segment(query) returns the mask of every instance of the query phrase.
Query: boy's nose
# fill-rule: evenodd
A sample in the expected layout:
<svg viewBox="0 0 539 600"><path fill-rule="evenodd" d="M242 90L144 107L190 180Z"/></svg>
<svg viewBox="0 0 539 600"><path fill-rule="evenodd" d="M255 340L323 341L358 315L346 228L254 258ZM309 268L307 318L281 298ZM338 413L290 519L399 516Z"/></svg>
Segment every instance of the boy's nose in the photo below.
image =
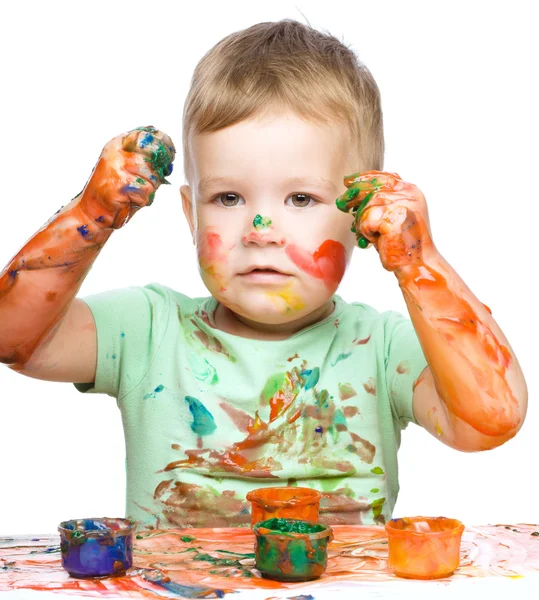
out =
<svg viewBox="0 0 539 600"><path fill-rule="evenodd" d="M270 218L257 214L249 224L247 234L243 236L242 241L244 245L254 244L260 246L265 246L269 244L274 244L283 247L286 243L285 237L278 230Z"/></svg>

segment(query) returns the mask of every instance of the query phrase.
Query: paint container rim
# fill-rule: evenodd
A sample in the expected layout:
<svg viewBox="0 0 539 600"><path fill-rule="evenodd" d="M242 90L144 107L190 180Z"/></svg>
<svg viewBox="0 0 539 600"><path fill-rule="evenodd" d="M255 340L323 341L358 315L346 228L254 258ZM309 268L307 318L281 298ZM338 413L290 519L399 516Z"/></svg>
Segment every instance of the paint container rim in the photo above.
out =
<svg viewBox="0 0 539 600"><path fill-rule="evenodd" d="M258 488L247 493L246 499L251 502L256 502L260 507L271 506L280 508L288 506L292 500L294 505L297 506L305 504L311 504L319 502L322 498L322 493L314 489L305 487L285 486L270 486L266 487ZM281 490L293 492L299 492L299 497L295 497L287 499L277 499L265 498L264 495L267 490Z"/></svg>
<svg viewBox="0 0 539 600"><path fill-rule="evenodd" d="M414 517L408 517L394 518L387 522L384 527L388 537L392 537L399 538L412 536L413 537L448 537L463 534L465 526L461 521L455 518L439 516L435 517L416 516ZM398 522L404 521L410 523L435 521L450 524L448 528L441 531L417 531L410 529L404 529L394 526Z"/></svg>
<svg viewBox="0 0 539 600"><path fill-rule="evenodd" d="M127 518L105 517L89 517L85 518L81 518L69 519L61 522L58 526L57 530L61 533L68 535L78 531L88 538L115 537L119 537L131 535L135 530L136 524L134 520ZM112 521L126 526L119 529L114 529L110 528L104 529L89 530L71 529L66 526L69 524L74 524L81 521L86 521L101 522Z"/></svg>
<svg viewBox="0 0 539 600"><path fill-rule="evenodd" d="M310 533L290 532L281 531L264 527L264 524L273 519L267 519L267 520L259 522L252 526L253 531L256 536L262 536L281 537L289 539L305 539L306 536L310 540L318 540L330 537L329 542L333 541L334 535L332 527L323 523L298 519L280 519L278 520L289 522L301 522L313 526L322 527L324 528L320 531Z"/></svg>

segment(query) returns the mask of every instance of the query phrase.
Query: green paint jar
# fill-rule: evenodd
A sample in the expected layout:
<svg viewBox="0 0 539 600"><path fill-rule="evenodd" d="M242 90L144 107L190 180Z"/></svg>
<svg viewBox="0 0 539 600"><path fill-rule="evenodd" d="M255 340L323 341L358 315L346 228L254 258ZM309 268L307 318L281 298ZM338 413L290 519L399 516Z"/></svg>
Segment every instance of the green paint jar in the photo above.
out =
<svg viewBox="0 0 539 600"><path fill-rule="evenodd" d="M329 526L311 521L304 521L289 519L273 518L253 525L253 531L256 537L255 544L255 553L256 567L264 577L280 581L307 581L320 577L326 569L328 545L333 539L333 530Z"/></svg>

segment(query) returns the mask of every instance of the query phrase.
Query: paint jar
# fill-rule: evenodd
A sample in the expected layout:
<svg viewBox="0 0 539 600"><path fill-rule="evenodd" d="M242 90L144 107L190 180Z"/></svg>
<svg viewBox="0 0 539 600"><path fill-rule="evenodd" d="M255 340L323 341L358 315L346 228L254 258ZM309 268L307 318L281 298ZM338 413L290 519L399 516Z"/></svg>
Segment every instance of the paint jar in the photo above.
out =
<svg viewBox="0 0 539 600"><path fill-rule="evenodd" d="M319 515L319 506L322 494L315 490L309 488L291 487L275 487L259 488L248 493L246 497L251 503L251 525L272 518L294 519L310 521L318 521Z"/></svg>
<svg viewBox="0 0 539 600"><path fill-rule="evenodd" d="M464 526L459 520L442 517L417 517L391 519L385 525L389 546L389 565L394 571L397 576L418 579L434 579L450 576L460 564L460 545Z"/></svg>
<svg viewBox="0 0 539 600"><path fill-rule="evenodd" d="M111 576L122 576L132 565L132 554L134 522L128 519L116 518L89 518L85 519L77 519L61 522L58 528L61 540L62 567L72 576L79 578L97 578Z"/></svg>
<svg viewBox="0 0 539 600"><path fill-rule="evenodd" d="M257 523L253 528L255 536L255 555L256 567L264 577L280 581L307 581L320 577L326 569L328 545L333 539L333 530L329 526L316 522L291 519L274 518Z"/></svg>

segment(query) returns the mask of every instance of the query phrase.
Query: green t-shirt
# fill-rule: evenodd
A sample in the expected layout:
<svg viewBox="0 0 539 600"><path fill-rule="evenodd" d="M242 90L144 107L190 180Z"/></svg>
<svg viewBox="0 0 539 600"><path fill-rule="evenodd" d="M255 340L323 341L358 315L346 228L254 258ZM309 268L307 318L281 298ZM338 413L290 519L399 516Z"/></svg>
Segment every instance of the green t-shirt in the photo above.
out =
<svg viewBox="0 0 539 600"><path fill-rule="evenodd" d="M415 419L412 408L413 383L427 364L410 320L395 312L381 313L360 303L347 304L336 294L334 313L284 340L265 341L242 338L216 329L212 318L218 303L213 297L190 298L159 284L110 291L84 298L94 316L97 329L98 362L95 384L76 384L77 389L114 396L121 411L126 442L127 496L126 514L145 527L211 527L249 525L251 505L244 499L249 490L274 485L299 485L324 491L320 514L321 521L331 524L347 523L360 524L384 523L390 517L399 492L397 458L402 428Z"/></svg>

